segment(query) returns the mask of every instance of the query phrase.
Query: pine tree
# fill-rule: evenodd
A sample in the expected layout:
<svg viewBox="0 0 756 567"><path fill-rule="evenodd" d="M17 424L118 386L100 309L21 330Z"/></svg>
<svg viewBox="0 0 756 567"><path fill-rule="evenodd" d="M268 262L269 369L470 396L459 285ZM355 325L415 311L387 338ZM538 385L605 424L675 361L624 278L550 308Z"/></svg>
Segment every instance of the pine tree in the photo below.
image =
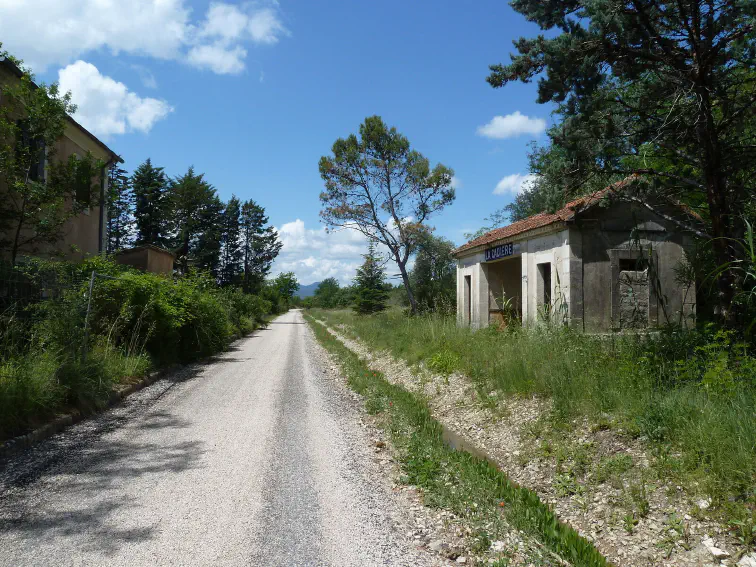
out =
<svg viewBox="0 0 756 567"><path fill-rule="evenodd" d="M166 246L168 239L168 211L166 195L168 186L168 180L162 168L153 166L149 158L135 170L131 178L131 183L135 199L135 210L137 234L136 239L136 245L149 244L160 246Z"/></svg>
<svg viewBox="0 0 756 567"><path fill-rule="evenodd" d="M262 287L275 259L281 250L282 245L274 228L268 224L269 220L265 213L265 209L252 200L248 200L241 207L241 241L243 261L243 288L245 292L250 293L258 292Z"/></svg>
<svg viewBox="0 0 756 567"><path fill-rule="evenodd" d="M126 247L132 243L134 235L134 195L132 191L131 182L125 170L115 164L109 168L108 177L107 211L108 215L108 233L107 250L109 254Z"/></svg>
<svg viewBox="0 0 756 567"><path fill-rule="evenodd" d="M224 209L223 202L215 195L202 209L199 219L199 228L196 240L196 246L192 248L192 263L200 270L209 272L216 280L220 280L221 248L221 241L222 237L221 222Z"/></svg>
<svg viewBox="0 0 756 567"><path fill-rule="evenodd" d="M547 160L558 188L565 176L581 183L605 176L621 179L634 174L634 186L622 196L653 210L657 202L682 201L701 213L705 227L676 220L680 228L710 241L713 258L720 268L713 279L716 285L719 318L726 323L733 323L739 307L731 305L743 282L735 267L746 261L745 247L735 245L748 230L742 213L755 200L753 180L756 174L756 131L754 124L756 37L756 5L753 1L609 0L512 0L512 8L543 31L530 38L517 38L509 64L492 65L488 81L493 87L502 87L514 81L538 82L538 103L555 104L556 125L548 132L555 151Z"/></svg>
<svg viewBox="0 0 756 567"><path fill-rule="evenodd" d="M354 286L355 290L355 298L353 308L358 314L370 314L385 310L388 297L385 281L385 271L380 263L373 244L371 241L367 254L363 255L365 261L362 266L358 268Z"/></svg>
<svg viewBox="0 0 756 567"><path fill-rule="evenodd" d="M240 224L241 210L241 204L239 200L236 196L232 196L226 205L222 217L221 250L221 258L220 279L222 285L227 285L235 282L237 278L242 271L242 265L243 253L241 239L241 228Z"/></svg>
<svg viewBox="0 0 756 567"><path fill-rule="evenodd" d="M182 273L187 273L190 264L217 266L217 259L213 259L219 252L220 229L218 225L222 206L216 194L215 188L206 181L203 174L197 174L193 167L189 167L187 173L173 180L166 198L166 202L169 212L170 244L176 254L178 265ZM210 246L209 250L202 250L202 246ZM201 255L203 260L199 261Z"/></svg>

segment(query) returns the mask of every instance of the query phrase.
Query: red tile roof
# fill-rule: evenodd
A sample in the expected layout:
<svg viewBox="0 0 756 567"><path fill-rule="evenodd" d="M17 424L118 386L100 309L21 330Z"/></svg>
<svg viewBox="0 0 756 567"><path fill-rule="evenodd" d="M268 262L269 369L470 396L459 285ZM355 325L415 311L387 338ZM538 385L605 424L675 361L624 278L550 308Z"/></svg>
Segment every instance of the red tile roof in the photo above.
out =
<svg viewBox="0 0 756 567"><path fill-rule="evenodd" d="M572 219L578 210L583 210L595 204L608 194L625 186L633 180L634 175L626 179L601 190L567 203L563 208L553 213L543 212L521 220L507 226L495 229L457 248L452 254L456 256L467 250L507 238L513 237L529 231Z"/></svg>

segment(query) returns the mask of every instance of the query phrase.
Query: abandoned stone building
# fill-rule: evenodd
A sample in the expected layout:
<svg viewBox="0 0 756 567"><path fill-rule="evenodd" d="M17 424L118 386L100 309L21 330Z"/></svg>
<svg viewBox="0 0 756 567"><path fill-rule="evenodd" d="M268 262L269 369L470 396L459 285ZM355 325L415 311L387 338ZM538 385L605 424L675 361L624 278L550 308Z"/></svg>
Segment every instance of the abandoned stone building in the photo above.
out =
<svg viewBox="0 0 756 567"><path fill-rule="evenodd" d="M685 261L685 250L694 244L694 234L682 228L699 220L695 214L682 206L671 204L649 207L638 201L628 199L625 184L621 183L589 196L573 201L554 213L542 213L491 231L459 247L454 254L457 261L457 316L459 325L481 328L493 323L504 325L516 318L527 324L547 320L589 332L600 332L650 328L669 323L689 325L695 316L696 292L694 283L680 281L679 269Z"/></svg>

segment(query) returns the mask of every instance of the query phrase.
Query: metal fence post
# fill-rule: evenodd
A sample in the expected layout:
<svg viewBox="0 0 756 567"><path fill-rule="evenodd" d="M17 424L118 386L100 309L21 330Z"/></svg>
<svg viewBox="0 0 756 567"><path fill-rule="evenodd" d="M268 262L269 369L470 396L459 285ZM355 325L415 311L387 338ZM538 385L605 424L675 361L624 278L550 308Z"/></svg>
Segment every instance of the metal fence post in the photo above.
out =
<svg viewBox="0 0 756 567"><path fill-rule="evenodd" d="M88 291L88 302L84 325L84 334L83 357L83 361L86 362L87 357L88 353L89 333L89 319L91 307L91 303L93 291L94 282L96 277L96 271L93 270L91 276Z"/></svg>

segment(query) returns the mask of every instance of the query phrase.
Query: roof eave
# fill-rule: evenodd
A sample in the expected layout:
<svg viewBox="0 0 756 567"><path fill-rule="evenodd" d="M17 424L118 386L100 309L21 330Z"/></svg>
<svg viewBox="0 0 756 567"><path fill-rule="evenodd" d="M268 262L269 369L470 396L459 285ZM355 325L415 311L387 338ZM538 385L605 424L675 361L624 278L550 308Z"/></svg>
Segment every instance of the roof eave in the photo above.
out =
<svg viewBox="0 0 756 567"><path fill-rule="evenodd" d="M518 234L497 239L468 248L459 247L450 254L456 259L476 254L480 252L484 251L488 248L496 246L502 243L515 243L541 236L561 231L574 221L575 214L566 219L553 222L547 225L530 229Z"/></svg>
<svg viewBox="0 0 756 567"><path fill-rule="evenodd" d="M80 124L71 116L67 114L67 118L73 125L79 129L89 138L105 150L110 155L110 159L109 163L124 163L124 160L104 143ZM0 64L2 65L18 78L22 78L24 76L24 72L10 59L6 57L0 57ZM36 87L37 87L36 83L31 83Z"/></svg>

